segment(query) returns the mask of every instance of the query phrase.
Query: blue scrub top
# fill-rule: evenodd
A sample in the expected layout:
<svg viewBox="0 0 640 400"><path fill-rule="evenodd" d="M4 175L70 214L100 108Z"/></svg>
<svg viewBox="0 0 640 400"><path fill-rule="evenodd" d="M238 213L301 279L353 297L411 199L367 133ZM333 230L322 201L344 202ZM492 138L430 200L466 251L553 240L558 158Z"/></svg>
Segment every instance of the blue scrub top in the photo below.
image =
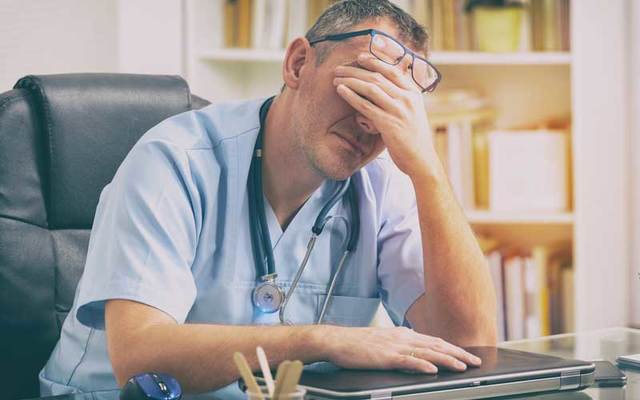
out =
<svg viewBox="0 0 640 400"><path fill-rule="evenodd" d="M178 322L238 325L279 323L277 313L262 314L252 305L252 291L258 282L251 242L248 205L247 180L252 153L259 129L259 109L264 99L215 105L173 116L149 130L133 148L101 195L94 220L84 272L77 289L72 309L64 323L59 341L40 375L41 393L47 395L95 391L95 398L118 399L118 389L107 352L104 328L104 303L110 299L130 299L162 310ZM424 291L422 247L413 186L407 176L401 173L385 153L354 174L360 205L360 235L357 249L344 266L325 318L326 323L353 326L369 326L381 300L395 324L402 324L407 310ZM312 324L317 319L334 269L345 247L350 222L348 202L345 197L331 212L332 218L319 238L299 285L287 307L287 319L297 324ZM327 180L306 202L283 232L267 200L265 208L279 283L287 291L304 255L312 225L320 210L336 189L337 182ZM236 383L217 391L187 398L243 398Z"/></svg>

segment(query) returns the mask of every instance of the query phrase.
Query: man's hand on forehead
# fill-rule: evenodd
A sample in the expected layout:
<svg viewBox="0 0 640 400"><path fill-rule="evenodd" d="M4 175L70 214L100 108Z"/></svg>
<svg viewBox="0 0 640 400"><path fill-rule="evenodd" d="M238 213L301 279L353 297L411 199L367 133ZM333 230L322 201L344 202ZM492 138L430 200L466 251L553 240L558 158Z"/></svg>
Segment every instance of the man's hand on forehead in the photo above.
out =
<svg viewBox="0 0 640 400"><path fill-rule="evenodd" d="M421 90L412 78L410 70L406 69L407 57L397 65L390 65L380 60L369 53L360 53L356 59L357 65L340 65L335 68L334 84L339 95L357 112L371 121L381 136L393 160L401 170L409 175L419 171L424 172L424 168L436 168L438 162L432 140Z"/></svg>
<svg viewBox="0 0 640 400"><path fill-rule="evenodd" d="M340 67L347 67L356 69L351 72L355 74L358 74L358 70L363 70L372 73L379 73L398 86L409 89L414 88L419 91L419 87L414 82L411 76L410 70L405 70L405 60L403 60L397 65L391 65L384 62L375 57L368 52L357 55L357 58L347 63L341 65ZM349 75L340 69L336 69L336 77ZM367 74L359 74L361 78Z"/></svg>

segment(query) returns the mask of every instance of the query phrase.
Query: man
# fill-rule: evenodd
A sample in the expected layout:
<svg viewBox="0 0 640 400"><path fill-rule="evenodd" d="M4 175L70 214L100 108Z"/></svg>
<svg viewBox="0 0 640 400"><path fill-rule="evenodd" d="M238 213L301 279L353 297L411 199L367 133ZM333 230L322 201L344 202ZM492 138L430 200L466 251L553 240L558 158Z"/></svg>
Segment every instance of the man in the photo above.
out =
<svg viewBox="0 0 640 400"><path fill-rule="evenodd" d="M284 87L266 112L265 100L218 105L172 117L150 130L135 146L101 196L90 241L87 262L69 318L65 322L60 341L40 376L43 395L88 390L112 399L128 377L147 371L162 371L177 377L186 392L226 398L242 396L234 383L239 375L232 361L233 352L242 351L256 371L255 347L263 346L273 366L286 359L299 359L306 363L325 360L347 368L405 369L434 374L439 367L461 371L482 361L456 346L495 344L495 300L487 265L473 234L453 196L433 145L421 93L437 84L437 75L425 61L426 32L408 15L385 0L345 0L331 6L304 37L288 45L283 67ZM335 205L310 257L308 266L288 300L284 319L296 325L278 324L278 313L262 312L253 302L254 289L262 283L252 236L251 208L256 200L262 205L266 232L273 245L276 281L287 295L304 255L314 219L342 181L350 177L357 192L359 227L358 244L338 277L322 324L315 326L354 220L346 195ZM394 323L405 327L367 328L381 298ZM250 197L252 185L252 160L260 165L263 193ZM254 152L260 132L263 145L261 152Z"/></svg>

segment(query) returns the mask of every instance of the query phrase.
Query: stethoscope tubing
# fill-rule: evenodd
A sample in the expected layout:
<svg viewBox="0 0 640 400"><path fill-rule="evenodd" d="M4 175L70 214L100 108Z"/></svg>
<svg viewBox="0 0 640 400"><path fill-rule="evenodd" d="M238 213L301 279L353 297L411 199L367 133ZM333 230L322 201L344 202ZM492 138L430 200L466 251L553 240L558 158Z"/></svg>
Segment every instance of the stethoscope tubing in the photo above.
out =
<svg viewBox="0 0 640 400"><path fill-rule="evenodd" d="M266 117L272 101L273 97L263 103L260 112L260 128L253 155L248 180L249 209L250 213L251 237L257 272L263 281L276 278L275 264L272 245L266 219L262 183L262 155L263 133ZM327 215L339 200L347 196L350 206L350 212L353 222L350 227L344 252L334 273L318 319L316 323L322 323L339 275L349 255L355 250L359 237L359 212L357 192L351 177L339 183L339 187L323 207L316 218L312 227L312 235L307 245L307 250L288 291L284 295L283 302L278 306L279 319L282 324L287 324L285 316L286 306L294 293L305 270L318 237L322 232L327 222L333 217Z"/></svg>

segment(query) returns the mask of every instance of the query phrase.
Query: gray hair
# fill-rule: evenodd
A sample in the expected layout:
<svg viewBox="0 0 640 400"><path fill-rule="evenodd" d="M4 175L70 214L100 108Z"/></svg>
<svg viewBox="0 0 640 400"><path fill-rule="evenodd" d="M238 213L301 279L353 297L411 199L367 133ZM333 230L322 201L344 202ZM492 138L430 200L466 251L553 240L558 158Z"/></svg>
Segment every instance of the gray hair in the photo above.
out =
<svg viewBox="0 0 640 400"><path fill-rule="evenodd" d="M419 24L411 15L387 0L341 0L333 4L325 10L305 35L307 40L312 41L326 35L344 33L354 26L369 19L387 18L397 25L401 40L409 42L414 48L424 50L426 55L428 51L428 35L424 27ZM318 49L318 64L323 63L331 49L336 45L329 44Z"/></svg>

